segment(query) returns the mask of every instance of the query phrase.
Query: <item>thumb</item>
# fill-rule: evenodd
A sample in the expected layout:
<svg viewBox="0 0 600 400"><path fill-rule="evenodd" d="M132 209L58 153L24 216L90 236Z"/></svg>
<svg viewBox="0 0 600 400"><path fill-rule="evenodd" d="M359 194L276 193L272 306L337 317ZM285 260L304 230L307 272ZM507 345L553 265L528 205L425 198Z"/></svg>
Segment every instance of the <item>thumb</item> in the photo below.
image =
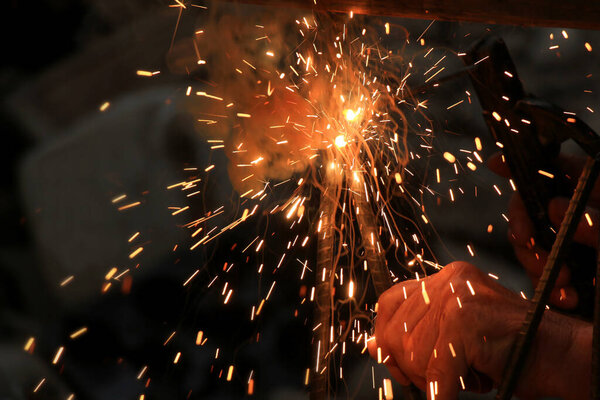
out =
<svg viewBox="0 0 600 400"><path fill-rule="evenodd" d="M598 238L600 223L600 214L598 210L590 207L586 207L584 214L578 224L573 240L579 243L595 248L598 246ZM559 227L563 220L570 201L565 198L554 198L549 204L548 211L551 222L557 227Z"/></svg>

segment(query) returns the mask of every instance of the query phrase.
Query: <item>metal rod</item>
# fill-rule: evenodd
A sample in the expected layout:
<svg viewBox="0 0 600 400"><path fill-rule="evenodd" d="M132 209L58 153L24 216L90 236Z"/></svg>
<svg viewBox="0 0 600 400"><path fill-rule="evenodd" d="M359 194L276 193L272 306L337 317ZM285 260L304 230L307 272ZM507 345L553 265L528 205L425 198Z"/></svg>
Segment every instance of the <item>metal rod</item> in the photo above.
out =
<svg viewBox="0 0 600 400"><path fill-rule="evenodd" d="M372 207L360 193L360 185L351 177L347 177L348 187L354 187L351 191L353 200L358 208L357 220L367 263L368 270L371 277L376 294L378 297L393 285L389 271L382 249L376 245L379 243L379 235L376 231L377 227L376 220ZM402 385L402 392L405 399L410 400L418 400L422 398L421 392L414 384L406 386Z"/></svg>
<svg viewBox="0 0 600 400"><path fill-rule="evenodd" d="M596 158L588 158L579 180L552 248L536 289L535 294L515 343L506 367L496 398L498 400L509 400L514 392L528 356L536 334L542 319L545 308L561 267L565 260L568 246L571 242L576 229L581 218L592 189L600 171L600 159L597 155Z"/></svg>
<svg viewBox="0 0 600 400"><path fill-rule="evenodd" d="M484 23L529 26L556 27L599 30L600 26L600 2L584 0L572 0L568 1L558 0L513 0L493 1L471 0L337 0L319 0L315 2L308 0L238 0L239 2L284 7L310 8L315 10L347 13L380 15L433 20L462 21Z"/></svg>
<svg viewBox="0 0 600 400"><path fill-rule="evenodd" d="M334 171L325 168L322 184L325 190L321 193L319 213L322 219L321 231L318 235L317 266L315 273L316 289L313 312L314 324L319 327L315 330L313 338L313 361L311 368L310 400L326 400L329 396L329 371L327 354L329 350L329 327L332 316L332 308L333 296L331 279L333 271L333 267L335 223L335 218L338 200L335 193L339 184L339 180ZM329 165L325 161L323 165Z"/></svg>
<svg viewBox="0 0 600 400"><path fill-rule="evenodd" d="M377 296L379 296L392 286L392 282L389 270L386 265L386 261L381 249L377 245L379 242L379 235L376 231L377 228L376 219L370 204L366 200L358 191L361 188L355 184L353 190L351 190L352 198L358 208L359 211L356 217L358 223L368 268ZM355 181L350 176L348 181Z"/></svg>

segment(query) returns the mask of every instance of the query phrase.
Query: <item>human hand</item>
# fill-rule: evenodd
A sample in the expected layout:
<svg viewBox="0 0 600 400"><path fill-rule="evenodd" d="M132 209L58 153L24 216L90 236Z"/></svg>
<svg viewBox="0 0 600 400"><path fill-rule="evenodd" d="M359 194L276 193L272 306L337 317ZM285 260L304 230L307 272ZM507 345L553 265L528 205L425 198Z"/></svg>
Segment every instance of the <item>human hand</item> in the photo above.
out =
<svg viewBox="0 0 600 400"><path fill-rule="evenodd" d="M549 252L536 244L534 237L535 231L522 199L519 194L515 193L510 200L508 212L509 224L508 237L514 248L516 257L525 269L534 286L537 285L548 257ZM597 248L600 218L600 213L597 208L600 203L600 185L596 183L589 201L590 206L586 210L584 216L580 222L573 239L574 241L587 246ZM550 296L549 303L563 309L572 309L577 306L579 299L578 293L571 284L571 272L565 264L561 269L553 290ZM574 186L586 159L574 156L562 156L557 160L567 179L573 181ZM551 200L548 207L548 213L550 220L557 230L563 219L569 203L567 198L558 197ZM494 172L501 176L510 177L510 172L499 153L488 160L488 167Z"/></svg>
<svg viewBox="0 0 600 400"><path fill-rule="evenodd" d="M407 281L396 285L380 296L374 336L368 341L368 350L372 357L385 363L392 376L401 384L407 385L411 382L427 393L428 399L448 400L456 399L460 390L486 392L499 382L515 339L524 319L527 302L485 275L475 267L465 262L455 262L442 269L439 273L419 281ZM567 318L548 311L541 324L527 368L517 392L522 396L555 395L558 390L547 380L554 371L547 368L561 369L557 365L564 361L564 355L570 347L571 334L567 331L570 325L552 322L557 318Z"/></svg>

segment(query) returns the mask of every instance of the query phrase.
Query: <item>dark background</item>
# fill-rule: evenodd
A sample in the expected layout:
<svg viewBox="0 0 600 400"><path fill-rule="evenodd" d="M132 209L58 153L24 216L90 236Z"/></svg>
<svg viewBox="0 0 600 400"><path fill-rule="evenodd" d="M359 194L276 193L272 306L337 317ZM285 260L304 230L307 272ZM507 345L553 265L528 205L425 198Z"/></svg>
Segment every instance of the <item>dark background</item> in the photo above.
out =
<svg viewBox="0 0 600 400"><path fill-rule="evenodd" d="M158 190L182 177L180 167L188 162L204 166L210 161L224 168L225 159L211 159L205 144L196 143L191 119L166 100L181 94L190 78L166 73L154 82L134 76L135 69L167 69L165 57L178 13L162 1L41 0L36 2L9 0L2 6L2 63L0 67L0 124L2 131L0 186L0 399L67 398L72 392L80 399L138 398L144 392L148 398L243 398L250 370L255 372L257 398L305 398L304 371L309 364L309 308L299 306L301 285L296 267L291 267L279 277L280 284L259 323L249 322L249 306L263 296L271 283L255 277L258 263L275 264L289 238L273 239L264 260L249 260L230 249L233 242L241 246L260 233L276 231L281 221L265 218L258 226L226 235L212 251L188 254L169 251L180 241L173 222L165 207L182 199ZM533 29L436 22L425 37L440 50L463 51L476 38L490 30L504 37L527 89L579 115L598 130L597 115L585 109L598 106L597 56L584 50L585 41L600 48L597 33L569 30L569 40L562 40L560 29ZM441 238L431 240L441 263L468 258L483 269L500 275L505 286L530 293L530 288L511 253L500 214L505 211L508 196L494 196L491 184L508 185L484 169L455 185L487 187L480 198L465 196L451 208L431 213ZM466 79L459 79L431 101L431 113L450 134L441 137L440 147L457 150L471 144L475 135L484 138L486 156L495 151L476 105L447 112L444 108L456 101L450 97L470 88ZM101 296L102 275L113 265L125 268L113 255L127 256L126 238L139 229L148 247L129 294L115 288ZM352 355L347 362L346 383L338 388L339 398L375 398L370 388L370 360ZM239 264L227 276L238 293L225 308L219 287L205 289L212 276L226 262ZM205 203L215 204L232 195L223 171L210 181ZM116 212L109 199L125 192L142 200L145 206L125 215ZM431 21L392 20L417 36ZM193 31L197 18L191 11L182 18L180 35ZM195 283L185 289L180 285L195 269L208 264ZM78 340L70 340L68 335L84 325L89 331ZM57 366L50 364L59 345L67 349ZM193 344L199 329L209 338L205 347ZM225 382L223 375L230 364L236 366L233 382ZM475 261L466 252L466 243L473 243L478 251ZM36 338L32 355L22 349L30 337ZM258 16L264 9L248 6L240 12ZM110 100L109 114L99 115L98 106ZM483 234L489 222L498 227L492 236ZM60 282L73 273L73 283L61 289ZM183 353L177 366L171 362L178 351ZM135 378L144 366L149 368L142 379ZM43 377L46 381L36 394L32 392ZM560 51L547 50L552 43L560 43ZM166 347L163 343L174 330L176 334ZM448 70L459 68L459 64L450 60ZM218 346L221 358L213 360Z"/></svg>

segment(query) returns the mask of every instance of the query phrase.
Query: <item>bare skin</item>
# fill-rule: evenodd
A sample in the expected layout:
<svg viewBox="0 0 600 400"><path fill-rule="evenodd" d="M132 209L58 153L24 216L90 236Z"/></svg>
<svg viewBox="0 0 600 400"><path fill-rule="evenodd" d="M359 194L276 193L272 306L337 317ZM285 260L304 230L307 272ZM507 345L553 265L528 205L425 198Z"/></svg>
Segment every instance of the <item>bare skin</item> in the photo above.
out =
<svg viewBox="0 0 600 400"><path fill-rule="evenodd" d="M509 223L508 237L514 248L516 256L527 272L534 286L536 286L549 253L535 244L533 225L529 219L521 198L517 192L511 198L508 211ZM597 247L599 230L600 214L600 182L596 182L592 192L586 212L592 222L592 226L587 222L587 218L583 218L580 222L574 238L576 242L595 248ZM577 306L578 300L577 293L570 284L570 272L565 265L561 270L550 299L550 304L563 309L571 309ZM566 176L572 181L574 186L584 164L585 159L572 156L560 156L559 163ZM548 210L549 216L555 227L559 227L568 206L569 199L559 197L552 200L549 205ZM488 167L500 176L510 177L510 171L499 154L492 157L488 162Z"/></svg>
<svg viewBox="0 0 600 400"><path fill-rule="evenodd" d="M413 383L426 392L428 399L449 400L457 399L460 390L487 392L500 382L503 370L528 306L527 301L505 288L470 264L463 262L453 262L435 275L416 281L408 281L396 285L380 296L374 336L368 341L368 349L372 357L385 363L391 375L401 384ZM588 398L590 389L592 324L548 310L543 319L517 393L522 399L550 396L572 400ZM511 202L511 231L509 235L517 256L533 280L539 278L543 257L547 256L543 250L527 245L533 229L518 198ZM592 227L582 220L574 239L586 245L596 245L600 221L598 211L589 209L590 216L595 219ZM574 307L577 303L576 293L569 293L569 274L566 269L561 275L558 287L551 301L565 308ZM565 201L557 198L550 206L550 214L553 222L560 225L566 209Z"/></svg>

